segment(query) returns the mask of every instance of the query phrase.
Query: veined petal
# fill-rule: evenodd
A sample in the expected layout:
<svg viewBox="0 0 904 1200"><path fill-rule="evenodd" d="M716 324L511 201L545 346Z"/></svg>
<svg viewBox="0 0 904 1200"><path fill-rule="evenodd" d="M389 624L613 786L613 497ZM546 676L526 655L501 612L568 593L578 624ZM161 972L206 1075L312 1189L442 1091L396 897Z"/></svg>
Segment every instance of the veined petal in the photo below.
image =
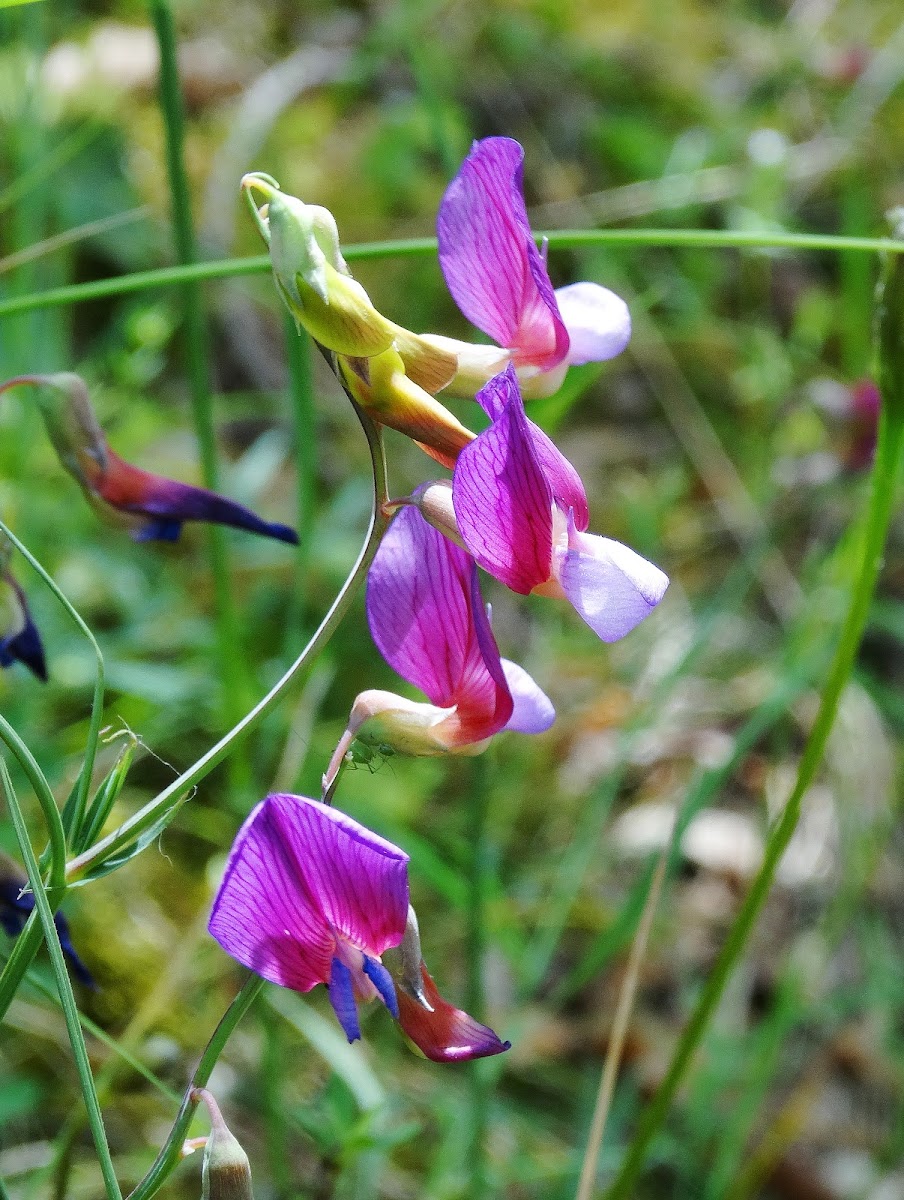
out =
<svg viewBox="0 0 904 1200"><path fill-rule="evenodd" d="M472 564L467 554L430 526L413 506L401 509L384 537L368 575L367 608L372 637L384 658L401 676L422 690L434 705L445 708L459 703L463 680L476 664L472 663L477 648L471 599Z"/></svg>
<svg viewBox="0 0 904 1200"><path fill-rule="evenodd" d="M614 540L577 531L570 518L567 549L557 552L555 559L555 574L566 596L578 613L603 641L612 642L626 635L649 614L662 598L668 585L668 578L661 570L626 546Z"/></svg>
<svg viewBox="0 0 904 1200"><path fill-rule="evenodd" d="M112 451L107 450L107 466L94 490L103 501L119 511L150 518L150 531L138 529L135 536L139 540L148 540L149 536L173 541L179 534L181 524L186 521L204 521L246 530L296 545L299 538L294 530L283 524L266 522L250 510L212 491L161 477L127 463Z"/></svg>
<svg viewBox="0 0 904 1200"><path fill-rule="evenodd" d="M485 408L489 402L497 414L491 426L461 451L454 474L453 493L455 512L463 541L479 565L514 591L525 594L548 580L552 567L552 490L539 461L534 438L525 414L514 372L510 366L483 390Z"/></svg>
<svg viewBox="0 0 904 1200"><path fill-rule="evenodd" d="M522 192L523 150L513 139L495 137L476 142L443 197L438 216L439 259L449 290L465 317L503 347L511 350L516 364L531 364L545 371L564 359L568 351L568 337L543 260L532 237Z"/></svg>
<svg viewBox="0 0 904 1200"><path fill-rule="evenodd" d="M544 732L551 727L555 719L555 710L551 701L524 668L510 660L502 659L501 663L514 705L512 714L505 726L505 731L533 734Z"/></svg>
<svg viewBox="0 0 904 1200"><path fill-rule="evenodd" d="M234 843L208 925L211 933L227 953L268 980L304 992L321 982L330 983L338 935L375 956L399 942L404 934L408 903L407 854L335 810L305 797L274 794L257 806L243 825Z"/></svg>
<svg viewBox="0 0 904 1200"><path fill-rule="evenodd" d="M432 978L422 963L421 968L423 995L430 1006L429 1010L409 995L403 987L398 988L399 1022L406 1035L430 1060L437 1062L465 1061L494 1055L510 1049L510 1043L501 1041L493 1031L442 998Z"/></svg>
<svg viewBox="0 0 904 1200"><path fill-rule="evenodd" d="M527 423L536 459L547 481L552 497L564 511L572 510L576 527L580 530L585 530L589 522L589 507L583 483L577 471L559 450L545 432L527 418Z"/></svg>
<svg viewBox="0 0 904 1200"><path fill-rule="evenodd" d="M631 317L625 301L611 290L591 282L578 282L556 290L555 294L559 309L570 339L567 361L571 366L604 361L619 355L626 347L631 337Z"/></svg>

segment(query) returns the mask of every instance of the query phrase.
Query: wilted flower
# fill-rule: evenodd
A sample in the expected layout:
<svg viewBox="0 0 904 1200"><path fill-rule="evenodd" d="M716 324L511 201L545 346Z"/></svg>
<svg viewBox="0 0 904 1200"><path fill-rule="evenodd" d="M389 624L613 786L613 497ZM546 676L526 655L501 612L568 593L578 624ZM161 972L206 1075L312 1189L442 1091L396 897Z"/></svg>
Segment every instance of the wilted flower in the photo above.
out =
<svg viewBox="0 0 904 1200"><path fill-rule="evenodd" d="M89 502L100 514L128 527L135 541L177 541L185 521L201 521L242 529L296 545L299 539L295 531L286 525L264 521L248 509L212 491L161 477L124 462L108 445L92 408L84 381L76 374L24 375L0 384L0 392L21 384L38 386L40 409L52 443L64 468L77 480Z"/></svg>
<svg viewBox="0 0 904 1200"><path fill-rule="evenodd" d="M11 858L0 851L0 926L11 937L17 937L22 931L35 906L35 895L28 889L29 883L27 873ZM62 950L77 979L88 987L94 987L92 976L73 947L68 924L63 914L59 911L53 917Z"/></svg>
<svg viewBox="0 0 904 1200"><path fill-rule="evenodd" d="M17 661L26 665L39 680L46 681L48 676L44 651L39 632L31 617L25 594L7 566L12 546L5 538L0 537L0 668L7 668Z"/></svg>
<svg viewBox="0 0 904 1200"><path fill-rule="evenodd" d="M464 315L501 347L474 346L442 337L430 337L431 342L458 355L458 371L448 390L452 393L471 396L511 360L517 370L526 396L548 395L558 389L569 366L607 360L619 354L629 342L631 326L627 305L615 293L592 282L580 282L554 291L546 268L545 253L538 250L529 226L523 195L523 150L517 141L496 136L476 142L445 194L438 214L439 259L449 290Z"/></svg>
<svg viewBox="0 0 904 1200"><path fill-rule="evenodd" d="M245 176L241 184L247 195L259 191L267 200L266 209L252 210L269 249L277 289L297 324L325 348L337 354L344 381L356 400L372 419L411 437L442 464L452 466L458 451L474 437L434 396L454 377L457 368L455 354L387 319L376 309L363 287L352 276L341 252L336 222L328 210L283 193L272 178L254 172Z"/></svg>
<svg viewBox="0 0 904 1200"><path fill-rule="evenodd" d="M415 494L425 516L449 532L454 529L475 561L516 593L536 593L568 599L579 614L604 641L617 641L644 619L661 600L669 581L662 571L618 541L585 533L589 520L587 498L577 472L542 431L526 417L514 369L511 365L482 389L477 398L492 419L492 424L461 452L454 474L450 504L442 514L442 485Z"/></svg>
<svg viewBox="0 0 904 1200"><path fill-rule="evenodd" d="M404 941L409 908L406 853L335 809L311 799L290 795L271 795L254 809L236 837L211 914L209 931L229 955L270 981L303 993L324 982L337 1017L350 1042L361 1038L356 1002L380 998L395 1019L400 1020L400 1003L393 978L381 961L381 954ZM491 1030L473 1023L480 1034L460 1057L481 1057L506 1048ZM421 1029L403 1026L415 1042L436 1049Z"/></svg>
<svg viewBox="0 0 904 1200"><path fill-rule="evenodd" d="M501 658L480 593L475 564L466 553L429 525L414 507L401 508L381 544L368 575L367 612L373 639L392 669L427 695L431 703L416 702L380 689L362 692L355 700L347 727L323 780L328 790L354 737L363 735L400 753L425 756L480 753L494 734L503 730L538 734L550 727L556 714L549 700L522 667Z"/></svg>

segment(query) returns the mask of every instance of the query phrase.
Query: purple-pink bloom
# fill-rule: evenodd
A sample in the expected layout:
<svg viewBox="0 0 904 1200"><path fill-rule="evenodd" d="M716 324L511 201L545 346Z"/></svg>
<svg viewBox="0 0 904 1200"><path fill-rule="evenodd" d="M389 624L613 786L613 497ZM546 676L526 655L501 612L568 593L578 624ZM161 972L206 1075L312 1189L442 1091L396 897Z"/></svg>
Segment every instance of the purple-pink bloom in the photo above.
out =
<svg viewBox="0 0 904 1200"><path fill-rule="evenodd" d="M519 143L509 138L493 137L476 142L443 197L438 216L439 259L449 290L465 317L504 348L523 379L561 369L538 390L548 392L558 386L567 366L608 359L622 352L630 337L630 317L625 303L610 290L588 281L553 290L544 255L538 250L529 226L523 194L523 150ZM468 374L467 352L460 352L462 374ZM495 371L501 370L505 360L496 359Z"/></svg>
<svg viewBox="0 0 904 1200"><path fill-rule="evenodd" d="M550 726L555 714L546 696L520 667L501 658L480 592L475 563L465 552L428 524L414 506L402 507L383 540L368 575L367 610L372 637L383 656L396 672L425 693L436 710L450 710L431 727L431 734L446 749L482 742L503 729L539 733Z"/></svg>
<svg viewBox="0 0 904 1200"><path fill-rule="evenodd" d="M462 541L479 565L515 591L524 594L534 592L567 598L586 622L605 642L619 639L635 627L660 602L669 581L662 571L619 542L586 533L589 518L586 496L579 475L549 439L526 415L515 372L511 365L482 389L477 398L492 419L492 425L460 453L453 480L452 497L456 522Z"/></svg>
<svg viewBox="0 0 904 1200"><path fill-rule="evenodd" d="M350 1042L361 1037L356 1003L379 997L415 1044L440 1061L481 1057L507 1048L492 1031L462 1014L451 1022L448 1013L458 1013L432 990L421 1000L400 990L380 958L385 951L402 943L408 918L407 853L330 806L305 797L275 793L259 804L245 821L233 845L209 921L209 931L228 954L269 981L303 993L325 983L335 1013ZM402 994L405 998L405 1012L399 1011ZM423 1011L413 1016L412 1006Z"/></svg>

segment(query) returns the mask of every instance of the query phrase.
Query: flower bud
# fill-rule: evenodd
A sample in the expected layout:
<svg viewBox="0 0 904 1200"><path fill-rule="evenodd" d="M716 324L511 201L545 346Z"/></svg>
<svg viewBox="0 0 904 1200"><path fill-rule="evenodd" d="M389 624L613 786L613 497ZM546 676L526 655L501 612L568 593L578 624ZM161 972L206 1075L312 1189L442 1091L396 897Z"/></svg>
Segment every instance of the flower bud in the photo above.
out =
<svg viewBox="0 0 904 1200"><path fill-rule="evenodd" d="M248 1158L238 1141L227 1127L214 1097L205 1089L195 1089L192 1098L196 1101L203 1100L209 1112L211 1124L211 1132L206 1142L202 1170L202 1200L253 1200L253 1196L250 1167Z"/></svg>

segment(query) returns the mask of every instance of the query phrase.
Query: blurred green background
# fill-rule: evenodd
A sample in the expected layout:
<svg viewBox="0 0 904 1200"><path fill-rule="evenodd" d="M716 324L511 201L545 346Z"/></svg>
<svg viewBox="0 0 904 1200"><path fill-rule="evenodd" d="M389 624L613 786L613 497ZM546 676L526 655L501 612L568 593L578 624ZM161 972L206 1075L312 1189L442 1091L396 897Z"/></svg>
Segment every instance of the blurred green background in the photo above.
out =
<svg viewBox="0 0 904 1200"><path fill-rule="evenodd" d="M251 1159L258 1197L561 1197L573 1195L625 960L653 868L678 816L684 829L655 922L601 1163L601 1185L616 1168L760 857L765 827L787 795L843 609L850 522L865 498L851 385L869 375L876 261L871 255L629 246L550 254L554 283L593 278L626 296L635 322L631 349L612 363L572 371L561 394L531 409L584 475L595 530L623 540L667 570L673 583L660 609L623 643L603 647L566 607L487 588L501 649L529 669L555 700L559 721L541 738L504 735L479 762L390 760L346 772L336 799L345 811L408 849L426 960L450 1000L475 1003L514 1049L490 1063L444 1068L414 1058L383 1011L367 1013L364 1044L348 1050L320 989L305 999L269 988L233 1039L210 1084ZM430 235L443 189L474 138L504 133L525 145L527 198L534 228L675 227L884 235L886 210L904 203L904 24L897 0L563 3L454 0L352 5L203 1L176 7L194 215L204 257L262 253L237 191L245 170L266 170L288 191L333 210L345 243ZM904 726L904 561L898 524L855 677L765 914L649 1160L638 1197L893 1200L904 1195L904 1034L899 734ZM334 379L314 361L310 427L293 424L285 327L272 282L265 274L204 286L221 491L303 531L301 552L234 532L226 540L241 639L227 687L220 674L204 531L189 526L178 545L137 545L101 526L55 460L27 391L8 392L0 406L0 514L49 570L98 636L108 667L106 768L130 728L143 744L112 823L138 808L202 753L286 669L318 622L355 557L369 514L368 458L356 422ZM0 299L174 262L154 34L144 4L59 2L0 9ZM244 815L270 789L319 794L319 777L361 687L399 687L370 642L360 601L316 667L230 762L208 778L154 847L66 902L75 940L99 987L79 994L84 1012L177 1094L243 975L204 931L225 854ZM136 465L198 483L180 291L163 288L0 319L0 379L24 371L76 370L87 378L113 448ZM42 959L0 1028L0 1174L15 1200L102 1194L60 1009L39 989L51 978ZM94 659L63 611L21 560L15 567L47 646L51 679L43 688L19 666L0 676L0 705L64 799L80 766L93 683ZM170 1127L177 1105L100 1040L89 1038L122 1187L140 1179ZM406 327L469 337L432 255L356 265L376 305ZM390 477L396 494L433 474L428 459L390 433ZM198 1196L197 1157L178 1170L162 1195ZM476 844L486 923L469 928ZM480 951L485 995L473 995L475 949ZM0 821L0 847L13 851L13 830Z"/></svg>

